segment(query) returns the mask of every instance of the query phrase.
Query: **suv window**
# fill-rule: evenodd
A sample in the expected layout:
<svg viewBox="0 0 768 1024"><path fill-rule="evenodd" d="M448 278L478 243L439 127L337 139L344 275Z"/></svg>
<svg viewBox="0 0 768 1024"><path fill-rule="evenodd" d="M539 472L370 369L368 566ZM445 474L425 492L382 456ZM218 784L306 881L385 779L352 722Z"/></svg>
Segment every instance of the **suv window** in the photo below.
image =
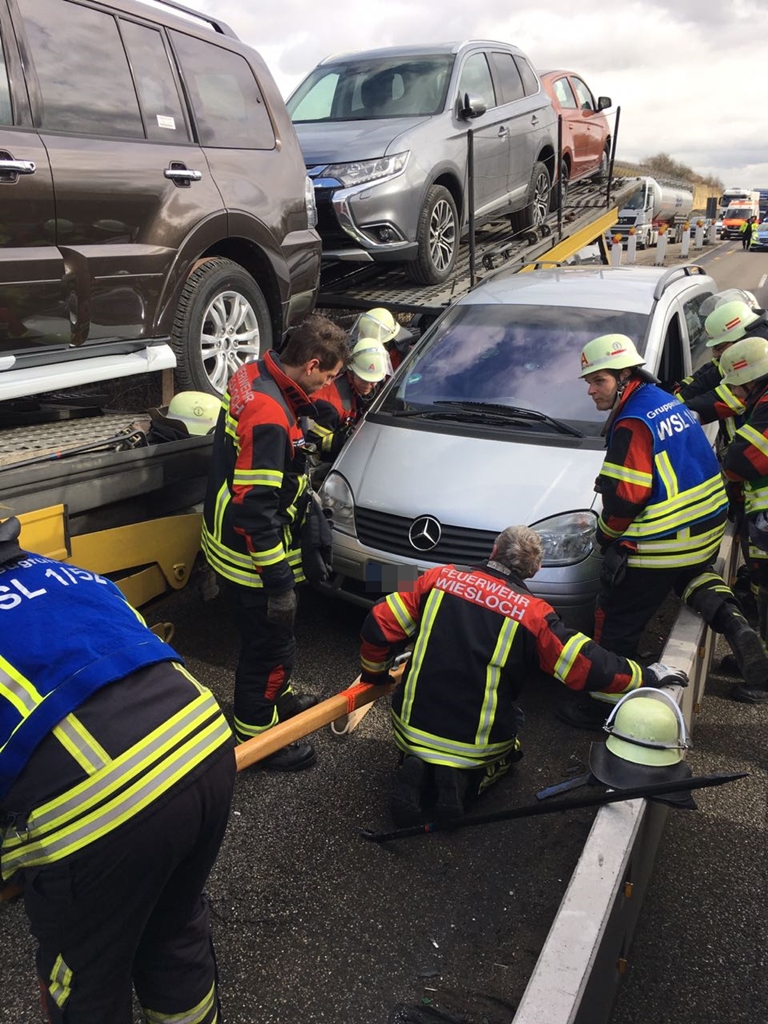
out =
<svg viewBox="0 0 768 1024"><path fill-rule="evenodd" d="M13 122L9 83L4 53L3 48L2 39L0 39L0 124L7 125L11 125Z"/></svg>
<svg viewBox="0 0 768 1024"><path fill-rule="evenodd" d="M539 90L540 86L537 78L531 67L526 59L520 56L515 56L514 59L520 74L525 89L526 95L535 95Z"/></svg>
<svg viewBox="0 0 768 1024"><path fill-rule="evenodd" d="M142 110L147 139L165 142L188 142L190 137L176 83L162 36L158 30L122 20L121 30L131 64Z"/></svg>
<svg viewBox="0 0 768 1024"><path fill-rule="evenodd" d="M497 80L500 84L502 102L507 103L521 99L526 95L519 72L511 54L499 52L492 52L491 58L496 74Z"/></svg>
<svg viewBox="0 0 768 1024"><path fill-rule="evenodd" d="M489 109L497 104L492 80L486 57L483 53L474 53L467 58L462 69L459 85L459 94L461 102L466 94L483 100Z"/></svg>
<svg viewBox="0 0 768 1024"><path fill-rule="evenodd" d="M42 96L39 125L43 129L74 134L114 137L145 138L137 99L125 51L113 16L78 4L47 0L20 0L19 5L23 17Z"/></svg>
<svg viewBox="0 0 768 1024"><path fill-rule="evenodd" d="M573 91L567 78L559 78L554 83L554 91L557 99L561 107L565 109L577 109L578 107Z"/></svg>
<svg viewBox="0 0 768 1024"><path fill-rule="evenodd" d="M582 110L595 110L595 104L590 89L579 79L573 76L572 83L575 91L578 97L579 105Z"/></svg>
<svg viewBox="0 0 768 1024"><path fill-rule="evenodd" d="M176 31L170 32L178 56L190 97L201 145L214 148L253 149L273 149L275 144L273 128L258 85L248 64L240 55Z"/></svg>
<svg viewBox="0 0 768 1024"><path fill-rule="evenodd" d="M332 72L322 76L319 80L314 81L311 87L293 109L292 116L293 121L303 121L330 120L333 115L333 104L340 76L338 72Z"/></svg>

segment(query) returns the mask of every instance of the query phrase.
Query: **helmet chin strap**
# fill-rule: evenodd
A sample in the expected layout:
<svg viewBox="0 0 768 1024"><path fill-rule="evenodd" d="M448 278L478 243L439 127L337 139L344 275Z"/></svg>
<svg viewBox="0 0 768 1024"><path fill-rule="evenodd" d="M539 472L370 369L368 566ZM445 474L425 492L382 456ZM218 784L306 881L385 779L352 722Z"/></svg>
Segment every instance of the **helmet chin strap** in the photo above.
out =
<svg viewBox="0 0 768 1024"><path fill-rule="evenodd" d="M624 392L628 384L631 379L631 375L623 380L617 376L617 389L611 409L601 432L601 436L606 436L618 412Z"/></svg>

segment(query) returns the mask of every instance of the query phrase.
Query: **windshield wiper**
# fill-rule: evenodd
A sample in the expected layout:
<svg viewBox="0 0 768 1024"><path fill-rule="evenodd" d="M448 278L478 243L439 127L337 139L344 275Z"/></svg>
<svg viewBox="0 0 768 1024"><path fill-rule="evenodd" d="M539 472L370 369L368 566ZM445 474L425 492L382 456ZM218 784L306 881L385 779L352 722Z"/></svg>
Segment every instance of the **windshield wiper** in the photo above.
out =
<svg viewBox="0 0 768 1024"><path fill-rule="evenodd" d="M458 400L445 401L440 400L434 403L440 406L451 406L471 412L486 411L490 414L510 419L527 420L532 420L548 424L560 432L577 437L584 437L583 432L562 421L537 410L492 403Z"/></svg>

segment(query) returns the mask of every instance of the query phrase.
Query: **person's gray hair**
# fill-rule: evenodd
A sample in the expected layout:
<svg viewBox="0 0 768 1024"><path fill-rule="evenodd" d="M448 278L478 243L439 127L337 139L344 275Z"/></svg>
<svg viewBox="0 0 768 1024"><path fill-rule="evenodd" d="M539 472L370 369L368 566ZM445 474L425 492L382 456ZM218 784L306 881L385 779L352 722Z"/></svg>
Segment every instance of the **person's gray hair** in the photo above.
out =
<svg viewBox="0 0 768 1024"><path fill-rule="evenodd" d="M506 528L495 540L493 552L491 556L492 560L526 578L532 577L540 569L543 553L543 546L539 533L526 526L519 525Z"/></svg>

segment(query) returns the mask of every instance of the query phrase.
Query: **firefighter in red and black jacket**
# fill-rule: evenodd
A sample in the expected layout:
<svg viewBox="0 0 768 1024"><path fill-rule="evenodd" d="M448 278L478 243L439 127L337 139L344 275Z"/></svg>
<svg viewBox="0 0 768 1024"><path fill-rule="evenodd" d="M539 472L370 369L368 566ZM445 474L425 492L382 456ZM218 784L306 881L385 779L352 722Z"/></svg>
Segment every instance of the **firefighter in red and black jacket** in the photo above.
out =
<svg viewBox="0 0 768 1024"><path fill-rule="evenodd" d="M296 650L293 629L297 601L295 585L303 581L300 534L307 507L307 461L303 419L316 414L310 396L341 372L348 352L346 332L322 316L308 317L294 332L280 357L269 350L261 360L243 365L231 378L216 429L203 518L202 547L208 562L221 579L241 635L241 649L235 680L235 735L241 743L315 703L315 698L296 696L289 685ZM271 769L291 771L310 766L316 756L309 742L298 742L258 763Z"/></svg>
<svg viewBox="0 0 768 1024"><path fill-rule="evenodd" d="M541 671L558 679L572 690L602 690L619 696L643 684L656 685L671 672L663 666L643 667L601 648L586 635L566 627L552 607L529 591L524 582L541 567L542 546L539 534L525 526L515 526L498 535L489 561L468 570L445 564L421 575L411 591L393 593L376 603L364 623L361 636L361 677L364 682L383 683L393 660L409 640L415 639L412 656L405 668L402 685L392 696L392 717L395 740L403 756L391 805L397 825L415 824L426 813L425 796L432 785L438 790L433 816L446 821L463 815L466 803L502 776L521 755L518 731L523 716L517 702L528 675ZM674 674L668 682L681 682L681 676Z"/></svg>
<svg viewBox="0 0 768 1024"><path fill-rule="evenodd" d="M748 543L747 562L758 611L758 629L764 644L768 639L768 338L753 336L741 340L732 346L722 359L724 379L747 405L746 420L737 431L723 461L723 471L728 480L742 487L744 492L746 535ZM763 689L757 689L738 684L730 693L735 699L750 703L768 702L768 679Z"/></svg>
<svg viewBox="0 0 768 1024"><path fill-rule="evenodd" d="M375 340L362 338L354 345L347 366L347 371L315 393L312 400L316 410L307 433L307 439L316 446L321 461L332 462L340 452L352 428L361 418L378 391L378 385L393 372L389 355L383 344Z"/></svg>

